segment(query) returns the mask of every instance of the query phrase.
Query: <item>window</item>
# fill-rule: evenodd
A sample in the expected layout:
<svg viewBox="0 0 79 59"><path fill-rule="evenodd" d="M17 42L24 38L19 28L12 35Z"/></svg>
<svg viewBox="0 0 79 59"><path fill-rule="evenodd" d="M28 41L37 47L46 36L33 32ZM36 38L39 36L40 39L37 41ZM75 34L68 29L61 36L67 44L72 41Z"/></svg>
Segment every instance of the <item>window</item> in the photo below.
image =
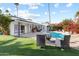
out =
<svg viewBox="0 0 79 59"><path fill-rule="evenodd" d="M25 33L25 26L23 25L21 25L21 33Z"/></svg>
<svg viewBox="0 0 79 59"><path fill-rule="evenodd" d="M14 25L14 33L18 33L18 25Z"/></svg>

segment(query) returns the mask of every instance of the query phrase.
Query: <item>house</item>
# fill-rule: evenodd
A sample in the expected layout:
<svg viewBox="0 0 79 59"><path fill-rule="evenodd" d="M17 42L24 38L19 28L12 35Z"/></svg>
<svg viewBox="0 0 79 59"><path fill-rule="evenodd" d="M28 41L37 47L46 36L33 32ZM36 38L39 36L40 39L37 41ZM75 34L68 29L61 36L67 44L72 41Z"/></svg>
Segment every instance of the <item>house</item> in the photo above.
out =
<svg viewBox="0 0 79 59"><path fill-rule="evenodd" d="M13 16L11 16L12 20L12 22L10 24L10 35L18 36L22 36L26 34L28 35L30 33L40 32L44 32L48 29L47 28L45 25L33 22L34 21L28 21L32 19L24 19L19 17Z"/></svg>

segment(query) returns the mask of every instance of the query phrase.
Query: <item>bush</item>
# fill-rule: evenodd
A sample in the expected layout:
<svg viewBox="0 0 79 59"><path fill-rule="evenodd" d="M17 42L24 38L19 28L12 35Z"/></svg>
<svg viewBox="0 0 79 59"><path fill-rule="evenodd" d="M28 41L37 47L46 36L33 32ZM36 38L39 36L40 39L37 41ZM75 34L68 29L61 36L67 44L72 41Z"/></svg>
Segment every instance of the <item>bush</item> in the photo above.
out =
<svg viewBox="0 0 79 59"><path fill-rule="evenodd" d="M49 30L52 31L56 31L64 29L61 27L63 26L61 26L58 24L51 24L53 25L49 26Z"/></svg>

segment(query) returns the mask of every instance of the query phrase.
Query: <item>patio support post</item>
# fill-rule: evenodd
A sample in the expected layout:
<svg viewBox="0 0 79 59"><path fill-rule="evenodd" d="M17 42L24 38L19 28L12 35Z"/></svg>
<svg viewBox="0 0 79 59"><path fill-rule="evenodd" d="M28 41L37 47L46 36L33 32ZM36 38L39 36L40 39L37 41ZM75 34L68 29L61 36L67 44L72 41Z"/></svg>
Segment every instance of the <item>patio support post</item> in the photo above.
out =
<svg viewBox="0 0 79 59"><path fill-rule="evenodd" d="M19 3L15 3L16 7L17 19L18 20L18 9ZM20 22L18 21L18 37L20 37Z"/></svg>
<svg viewBox="0 0 79 59"><path fill-rule="evenodd" d="M18 37L20 37L20 22L18 21ZM15 7L17 8L17 17L18 17L18 6ZM18 20L18 19L17 19Z"/></svg>

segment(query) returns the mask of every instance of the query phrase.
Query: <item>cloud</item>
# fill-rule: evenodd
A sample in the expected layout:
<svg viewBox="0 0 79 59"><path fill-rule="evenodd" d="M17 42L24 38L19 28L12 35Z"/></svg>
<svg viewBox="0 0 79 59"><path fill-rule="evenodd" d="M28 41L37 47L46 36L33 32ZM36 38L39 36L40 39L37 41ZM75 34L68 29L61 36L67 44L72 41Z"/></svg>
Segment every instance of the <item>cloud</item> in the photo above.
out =
<svg viewBox="0 0 79 59"><path fill-rule="evenodd" d="M29 9L38 9L38 6L30 6Z"/></svg>
<svg viewBox="0 0 79 59"><path fill-rule="evenodd" d="M44 12L45 15L49 14L47 13L49 12Z"/></svg>
<svg viewBox="0 0 79 59"><path fill-rule="evenodd" d="M68 10L60 10L60 13L64 13L69 12Z"/></svg>
<svg viewBox="0 0 79 59"><path fill-rule="evenodd" d="M71 7L72 5L72 3L70 3L65 6L67 7Z"/></svg>
<svg viewBox="0 0 79 59"><path fill-rule="evenodd" d="M27 5L32 6L45 6L43 4L39 3L27 3Z"/></svg>
<svg viewBox="0 0 79 59"><path fill-rule="evenodd" d="M5 11L4 7L0 7L0 8L2 11L3 14Z"/></svg>
<svg viewBox="0 0 79 59"><path fill-rule="evenodd" d="M4 8L2 7L0 7L1 10L4 10Z"/></svg>
<svg viewBox="0 0 79 59"><path fill-rule="evenodd" d="M55 6L54 7L56 8L60 5L57 3L53 5Z"/></svg>
<svg viewBox="0 0 79 59"><path fill-rule="evenodd" d="M27 10L19 10L18 15L18 16L22 18L29 19L27 18L34 19L40 17L40 14L31 13ZM16 15L16 11L15 10L14 15Z"/></svg>
<svg viewBox="0 0 79 59"><path fill-rule="evenodd" d="M52 16L52 14L55 15L57 13L54 11L50 13ZM48 12L44 12L45 15L48 15L49 13Z"/></svg>
<svg viewBox="0 0 79 59"><path fill-rule="evenodd" d="M5 10L9 10L10 14L11 12L11 8L3 9L5 8L1 7L0 8L2 11L2 13L5 13Z"/></svg>
<svg viewBox="0 0 79 59"><path fill-rule="evenodd" d="M26 5L30 8L27 9L38 9L39 6L44 6L44 4L38 3L18 3L21 5Z"/></svg>
<svg viewBox="0 0 79 59"><path fill-rule="evenodd" d="M52 14L55 15L57 13L53 11Z"/></svg>
<svg viewBox="0 0 79 59"><path fill-rule="evenodd" d="M28 4L26 3L20 3L18 4L24 5Z"/></svg>
<svg viewBox="0 0 79 59"><path fill-rule="evenodd" d="M41 6L45 6L43 4L39 3L33 3L29 4L30 3L26 4L30 7L27 9L38 9L40 5Z"/></svg>
<svg viewBox="0 0 79 59"><path fill-rule="evenodd" d="M7 8L7 10L11 11L11 8Z"/></svg>
<svg viewBox="0 0 79 59"><path fill-rule="evenodd" d="M24 18L26 18L27 14L26 16L26 11L24 10L19 10L18 12L18 16ZM16 10L15 13L16 15Z"/></svg>

